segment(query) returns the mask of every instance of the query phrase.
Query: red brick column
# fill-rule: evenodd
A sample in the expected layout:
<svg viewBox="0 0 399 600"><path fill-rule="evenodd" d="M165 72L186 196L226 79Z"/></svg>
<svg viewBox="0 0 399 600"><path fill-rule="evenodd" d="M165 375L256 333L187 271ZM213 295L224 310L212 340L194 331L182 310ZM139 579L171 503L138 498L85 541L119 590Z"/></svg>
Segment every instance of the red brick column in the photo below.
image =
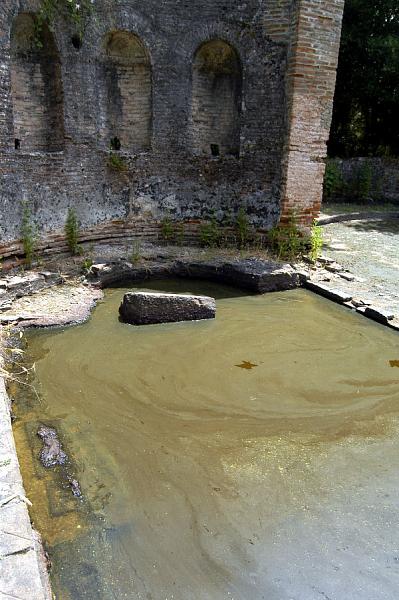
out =
<svg viewBox="0 0 399 600"><path fill-rule="evenodd" d="M284 153L281 204L281 222L285 222L292 211L302 224L309 226L318 215L321 206L323 179L325 169L326 145L330 129L337 67L344 0L298 0L296 12L293 16L293 32L287 67L287 134Z"/></svg>

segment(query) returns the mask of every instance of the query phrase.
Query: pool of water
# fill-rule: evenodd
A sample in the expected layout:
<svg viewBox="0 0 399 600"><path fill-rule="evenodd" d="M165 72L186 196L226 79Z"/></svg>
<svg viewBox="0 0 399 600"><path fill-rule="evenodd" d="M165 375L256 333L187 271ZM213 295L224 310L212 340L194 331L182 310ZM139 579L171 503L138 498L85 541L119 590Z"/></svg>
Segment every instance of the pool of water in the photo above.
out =
<svg viewBox="0 0 399 600"><path fill-rule="evenodd" d="M398 449L399 371L389 363L399 358L398 335L304 290L258 296L239 294L232 289L200 282L148 282L151 289L208 293L217 297L217 318L213 321L135 327L118 322L118 308L125 289L110 289L88 323L63 330L29 332L26 361L36 364L32 382L39 395L24 387L14 390L17 419L14 428L27 494L33 503L30 515L45 541L53 562L52 579L57 600L99 599L210 600L316 600L322 598L376 600L396 598L399 587L398 519L399 457ZM56 426L71 461L68 470L79 479L84 498L74 499L60 472L45 470L37 460L40 444L36 434L39 423Z"/></svg>

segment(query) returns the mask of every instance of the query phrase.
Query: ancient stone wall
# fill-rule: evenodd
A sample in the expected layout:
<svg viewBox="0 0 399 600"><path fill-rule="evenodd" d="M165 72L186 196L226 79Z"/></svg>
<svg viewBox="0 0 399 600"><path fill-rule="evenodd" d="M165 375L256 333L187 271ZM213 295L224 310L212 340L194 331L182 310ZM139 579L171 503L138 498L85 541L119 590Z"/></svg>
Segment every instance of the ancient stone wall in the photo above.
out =
<svg viewBox="0 0 399 600"><path fill-rule="evenodd" d="M329 198L325 198L326 201L363 202L367 201L380 202L389 202L399 206L399 158L369 157L358 157L349 159L334 159L333 163L335 166L339 175L334 178L335 182Z"/></svg>
<svg viewBox="0 0 399 600"><path fill-rule="evenodd" d="M271 227L291 206L298 206L303 215L313 214L321 197L321 178L331 110L343 0L248 0L244 2L200 0L189 5L181 0L124 0L95 0L95 14L86 31L82 45L76 43L76 32L62 14L54 24L54 32L42 31L47 40L38 51L29 46L29 26L41 0L1 0L0 11L0 240L12 240L20 237L21 201L29 201L41 233L63 228L68 207L75 207L83 228L125 217L154 223L165 215L184 220L203 219L213 214L227 221L243 205L255 227ZM115 154L124 162L128 169L115 168ZM21 46L25 33L27 48ZM309 176L302 171L310 166Z"/></svg>

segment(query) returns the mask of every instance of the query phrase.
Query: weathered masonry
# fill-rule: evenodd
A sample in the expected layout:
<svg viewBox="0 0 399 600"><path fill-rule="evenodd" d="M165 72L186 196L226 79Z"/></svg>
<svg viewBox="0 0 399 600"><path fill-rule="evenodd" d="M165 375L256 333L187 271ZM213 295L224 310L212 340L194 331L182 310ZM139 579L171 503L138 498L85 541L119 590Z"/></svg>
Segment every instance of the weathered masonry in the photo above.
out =
<svg viewBox="0 0 399 600"><path fill-rule="evenodd" d="M38 35L35 23L41 0L0 0L0 244L20 238L21 201L29 201L41 233L62 229L68 207L74 207L84 228L125 220L151 231L165 214L177 219L192 221L215 215L219 220L230 217L243 205L255 227L268 228L294 211L303 223L309 224L319 210L326 148L330 124L344 0L198 0L191 2L180 0L123 0L95 0L95 16L90 20L81 45L72 26L61 13L52 27L42 27ZM127 170L115 168L123 160Z"/></svg>

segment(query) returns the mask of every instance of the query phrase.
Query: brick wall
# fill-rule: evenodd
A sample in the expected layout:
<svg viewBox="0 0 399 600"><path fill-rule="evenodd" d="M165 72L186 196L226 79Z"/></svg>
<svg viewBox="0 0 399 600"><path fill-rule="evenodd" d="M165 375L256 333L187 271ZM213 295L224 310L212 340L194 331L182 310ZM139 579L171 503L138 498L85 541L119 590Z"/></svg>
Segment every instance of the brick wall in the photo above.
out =
<svg viewBox="0 0 399 600"><path fill-rule="evenodd" d="M14 21L11 34L11 61L10 66L14 143L15 149L22 149L26 151L35 151L52 152L61 150L64 143L63 97L60 59L53 36L45 24L38 34L38 42L35 42L35 23L31 14L20 14Z"/></svg>
<svg viewBox="0 0 399 600"><path fill-rule="evenodd" d="M126 0L122 5L112 0L96 0L96 18L90 22L80 49L74 42L76 32L62 15L54 25L54 48L47 44L42 56L21 61L15 49L15 29L19 14L36 11L40 0L1 0L0 15L0 239L11 240L20 235L21 199L30 200L39 229L47 233L63 226L69 205L75 207L82 225L87 228L115 219L131 218L156 220L167 214L176 219L195 220L215 215L221 220L244 206L254 226L271 227L292 206L299 207L302 216L315 213L321 196L322 163L329 125L343 1L249 0L245 2L199 0L188 5L184 0ZM214 40L226 51L232 72L216 75L200 68L201 49ZM129 169L121 174L109 167L109 144L115 136L122 142L120 152ZM47 129L47 142L62 140L53 147L28 145L29 132L42 110L45 115L35 131ZM23 93L24 102L17 101L23 81L38 93ZM16 130L21 137L21 148L15 149ZM219 156L212 156L211 144L219 146ZM47 77L51 66L56 77ZM49 80L58 82L53 90Z"/></svg>
<svg viewBox="0 0 399 600"><path fill-rule="evenodd" d="M138 151L147 150L151 147L152 125L152 78L150 58L144 46L137 37L127 32L113 32L106 41L106 54L104 58L105 86L107 90L105 111L108 113L107 124L103 133L106 144L115 137L120 140L121 148L131 151Z"/></svg>
<svg viewBox="0 0 399 600"><path fill-rule="evenodd" d="M293 23L287 73L287 127L284 153L281 206L282 220L286 220L293 211L305 225L310 225L313 219L317 217L321 204L323 180L325 168L326 145L329 135L332 111L344 0L298 0Z"/></svg>

